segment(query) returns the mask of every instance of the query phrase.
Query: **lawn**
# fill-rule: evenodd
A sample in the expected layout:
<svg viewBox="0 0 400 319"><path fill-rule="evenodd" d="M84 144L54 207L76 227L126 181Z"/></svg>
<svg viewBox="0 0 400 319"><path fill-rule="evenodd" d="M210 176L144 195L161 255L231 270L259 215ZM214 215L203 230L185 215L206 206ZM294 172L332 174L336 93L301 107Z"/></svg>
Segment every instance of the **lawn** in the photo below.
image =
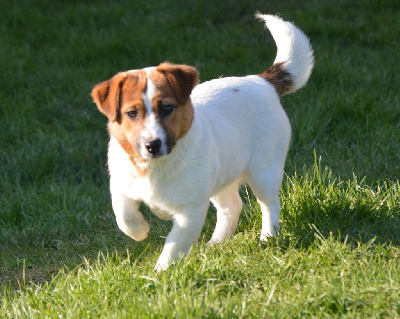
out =
<svg viewBox="0 0 400 319"><path fill-rule="evenodd" d="M400 32L399 0L277 1L246 0L194 1L151 0L143 1L85 1L15 0L0 2L0 230L0 318L157 318L161 317L192 318L204 317L219 318L292 318L299 317L400 318L400 89L398 36ZM93 85L120 71L155 65L164 61L189 64L197 67L202 81L222 76L257 74L269 67L275 58L276 50L272 37L252 15L257 11L281 15L286 20L294 21L310 38L315 54L315 68L307 86L293 95L282 98L282 103L291 121L293 132L281 193L281 234L267 242L260 242L261 215L252 191L244 185L240 191L245 204L235 237L221 245L205 246L216 220L214 208L210 208L201 238L188 257L161 274L153 269L171 224L160 220L143 207L151 228L150 236L144 242L134 242L118 229L111 209L106 162L107 139L106 118L98 112L89 95Z"/></svg>

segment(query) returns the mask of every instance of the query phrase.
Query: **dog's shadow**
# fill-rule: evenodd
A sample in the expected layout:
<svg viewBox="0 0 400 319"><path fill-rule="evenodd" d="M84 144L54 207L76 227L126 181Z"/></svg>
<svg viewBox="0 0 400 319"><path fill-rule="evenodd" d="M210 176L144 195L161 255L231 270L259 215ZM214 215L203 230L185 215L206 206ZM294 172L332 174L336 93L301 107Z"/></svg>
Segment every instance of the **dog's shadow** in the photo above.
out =
<svg viewBox="0 0 400 319"><path fill-rule="evenodd" d="M328 238L356 247L363 244L400 245L400 216L384 205L373 200L367 201L360 195L354 194L346 196L340 194L335 197L326 198L329 194L324 195L311 193L307 194L300 200L292 201L284 184L281 197L282 205L280 224L281 228L279 233L272 241L282 249L289 246L301 249L306 249ZM244 205L234 237L242 234L251 232L256 235L249 236L257 241L261 230L261 212L255 196L248 186L244 185L239 189ZM150 237L151 247L140 258L144 258L160 253L164 244L164 239L168 234L172 226L171 222L162 221L153 215L147 208L142 209L146 219L150 222L152 228ZM217 218L215 209L211 203L208 212L200 238L197 244L202 246L211 238Z"/></svg>
<svg viewBox="0 0 400 319"><path fill-rule="evenodd" d="M328 238L356 247L362 244L392 245L400 246L400 216L398 212L384 204L379 205L375 200L367 201L361 196L355 199L350 196L339 196L335 198L317 198L321 194L304 194L302 199L291 200L288 188L284 184L281 197L282 205L280 223L281 229L279 235L271 241L273 246L277 245L277 249L283 250L288 247L299 249L306 249L315 245ZM112 237L103 243L99 250L90 250L82 253L71 251L62 261L62 266L54 268L51 274L36 279L34 272L31 278L29 264L26 269L19 271L10 287L17 289L21 281L31 282L35 284L51 280L52 276L60 272L69 272L74 271L86 263L92 264L108 258L115 258L120 261L128 260L133 264L141 267L142 261L150 259L155 263L164 245L165 239L172 227L172 222L161 220L150 212L146 206L142 205L141 210L151 226L151 230L148 238L141 242L136 242L121 232L118 228L110 207L98 216L103 226L104 234L102 238ZM242 185L240 192L244 205L234 238L250 232L252 240L258 240L261 228L261 213L255 197L250 188ZM211 203L198 245L203 245L210 239L216 223L216 212ZM71 258L71 255L80 254L80 258ZM93 229L88 225L88 232ZM22 278L23 271L26 278Z"/></svg>
<svg viewBox="0 0 400 319"><path fill-rule="evenodd" d="M366 194L362 194L365 190L360 190L361 194L354 194L352 190L337 192L322 191L314 193L306 192L300 195L301 199L297 198L293 200L290 193L297 189L288 189L289 177L282 187L281 201L282 206L280 220L280 231L276 238L282 245L295 244L295 246L306 248L323 238L333 237L337 240L356 245L373 242L380 244L400 245L400 214L375 198L368 200ZM248 185L242 185L239 191L244 204L235 235L247 232L254 232L258 236L251 236L258 239L261 229L261 212L255 196ZM144 207L143 211L145 218L149 220L151 227L150 239L152 243L157 243L147 253L154 254L156 250L160 252L164 244L164 239L168 234L172 226L171 222L161 221ZM198 244L203 244L211 238L217 219L216 210L211 203L208 212ZM390 201L390 193L397 190L388 188L386 192L386 199ZM337 184L339 188L352 183Z"/></svg>
<svg viewBox="0 0 400 319"><path fill-rule="evenodd" d="M283 187L284 194L281 198L282 204L280 223L280 234L276 237L282 245L294 245L298 247L306 248L311 246L322 239L334 237L338 241L356 245L373 242L379 244L400 245L400 214L383 203L376 200L367 200L354 194L346 196L342 194L329 199L326 195L319 198L320 194L305 194L301 200L296 199L295 204L290 198L287 188ZM244 186L241 190L241 196L245 204L237 232L245 231L251 224L255 228L261 228L261 214L255 196L248 187ZM387 194L394 190L388 189Z"/></svg>

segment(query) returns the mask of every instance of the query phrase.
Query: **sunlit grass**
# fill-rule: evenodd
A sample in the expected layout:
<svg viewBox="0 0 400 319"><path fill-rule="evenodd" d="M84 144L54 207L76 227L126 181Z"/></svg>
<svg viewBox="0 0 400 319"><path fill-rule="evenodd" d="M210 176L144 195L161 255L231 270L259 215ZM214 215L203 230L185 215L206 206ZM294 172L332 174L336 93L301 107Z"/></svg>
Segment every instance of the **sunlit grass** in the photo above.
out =
<svg viewBox="0 0 400 319"><path fill-rule="evenodd" d="M397 36L400 32L398 21L399 1L260 1L121 1L18 1L0 2L0 128L0 318L65 317L141 318L146 317L270 317L283 318L306 317L400 317L400 312L400 197L400 120ZM163 273L156 273L153 269L171 224L160 220L143 207L144 214L151 226L150 238L136 243L118 230L110 205L106 159L107 139L106 120L91 102L89 94L92 86L120 71L154 65L166 60L194 65L199 69L202 81L221 76L254 74L265 70L274 60L276 51L272 38L252 16L257 10L267 13L278 13L285 19L293 21L309 36L315 52L316 64L309 84L296 94L284 98L282 102L292 123L293 135L281 192L281 234L266 243L258 241L261 225L259 208L250 188L242 187L241 195L245 204L236 235L224 244L206 247L205 243L211 236L216 218L211 206L199 243L193 247L191 254Z"/></svg>

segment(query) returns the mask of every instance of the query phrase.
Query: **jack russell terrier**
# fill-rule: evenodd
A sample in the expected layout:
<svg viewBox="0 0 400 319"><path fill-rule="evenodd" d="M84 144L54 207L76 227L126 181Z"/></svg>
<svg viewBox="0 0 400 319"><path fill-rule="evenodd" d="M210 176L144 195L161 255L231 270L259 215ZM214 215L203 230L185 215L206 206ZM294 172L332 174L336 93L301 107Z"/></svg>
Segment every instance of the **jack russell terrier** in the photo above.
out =
<svg viewBox="0 0 400 319"><path fill-rule="evenodd" d="M209 243L219 243L232 236L235 232L243 204L238 189L242 181L248 184L256 196L262 212L261 240L274 236L279 229L280 206L279 193L283 177L283 172L291 135L290 123L280 103L280 97L296 91L305 85L312 71L314 59L309 40L298 28L276 16L257 14L270 31L277 45L277 56L272 66L261 74L242 77L221 78L198 84L198 71L192 66L163 63L158 66L118 73L110 79L96 85L93 89L91 95L99 110L108 117L108 130L110 135L108 158L112 204L118 226L127 235L138 241L144 240L148 236L150 228L139 209L140 202L144 202L160 219L173 219L173 227L166 239L165 245L156 265L157 270L165 269L180 256L188 253L192 244L197 241L204 223L210 200L217 209L217 223Z"/></svg>

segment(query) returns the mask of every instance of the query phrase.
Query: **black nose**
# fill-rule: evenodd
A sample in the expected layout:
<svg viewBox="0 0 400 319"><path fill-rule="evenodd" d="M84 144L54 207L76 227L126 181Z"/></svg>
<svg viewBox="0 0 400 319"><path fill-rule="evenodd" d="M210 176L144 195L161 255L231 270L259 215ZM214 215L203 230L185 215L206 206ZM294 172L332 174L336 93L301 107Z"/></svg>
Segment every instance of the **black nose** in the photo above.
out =
<svg viewBox="0 0 400 319"><path fill-rule="evenodd" d="M160 150L162 143L160 139L156 139L148 142L146 142L145 146L149 153L154 154L158 153Z"/></svg>

